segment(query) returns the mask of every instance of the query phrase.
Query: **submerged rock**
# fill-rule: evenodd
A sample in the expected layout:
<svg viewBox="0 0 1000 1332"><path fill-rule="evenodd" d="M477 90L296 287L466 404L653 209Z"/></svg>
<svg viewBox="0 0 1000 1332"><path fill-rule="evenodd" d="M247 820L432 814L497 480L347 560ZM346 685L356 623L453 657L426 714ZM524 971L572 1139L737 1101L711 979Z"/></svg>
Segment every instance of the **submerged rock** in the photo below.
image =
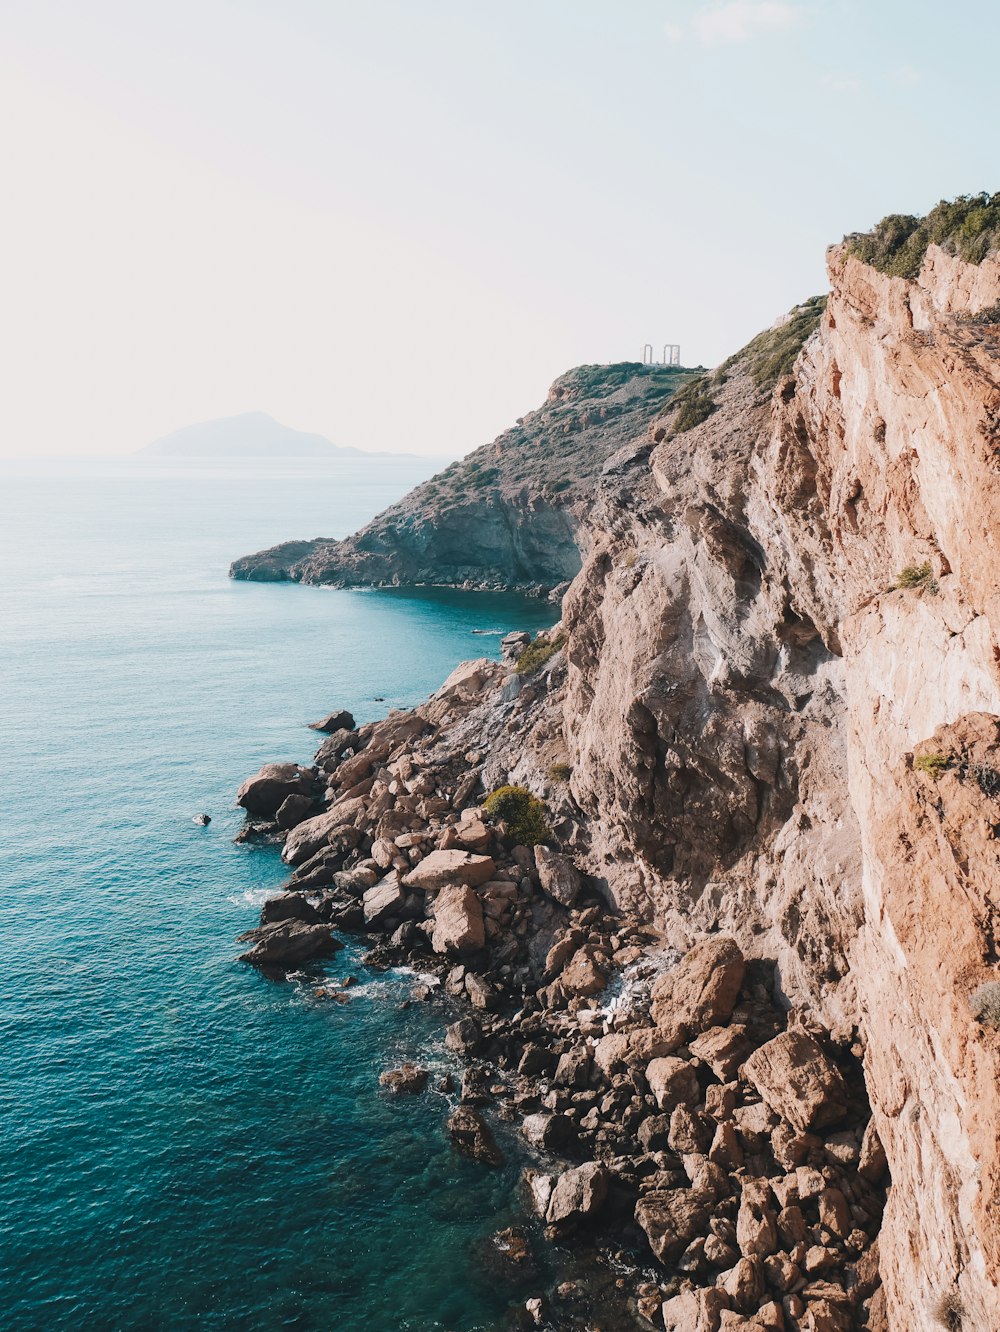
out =
<svg viewBox="0 0 1000 1332"><path fill-rule="evenodd" d="M467 1105L460 1105L453 1111L448 1120L448 1128L450 1135L458 1150L473 1159L489 1166L498 1167L504 1164L505 1158L497 1145L489 1128L479 1113Z"/></svg>
<svg viewBox="0 0 1000 1332"><path fill-rule="evenodd" d="M425 1089L429 1076L428 1070L406 1060L399 1068L382 1071L379 1077L380 1085L395 1094L418 1094Z"/></svg>

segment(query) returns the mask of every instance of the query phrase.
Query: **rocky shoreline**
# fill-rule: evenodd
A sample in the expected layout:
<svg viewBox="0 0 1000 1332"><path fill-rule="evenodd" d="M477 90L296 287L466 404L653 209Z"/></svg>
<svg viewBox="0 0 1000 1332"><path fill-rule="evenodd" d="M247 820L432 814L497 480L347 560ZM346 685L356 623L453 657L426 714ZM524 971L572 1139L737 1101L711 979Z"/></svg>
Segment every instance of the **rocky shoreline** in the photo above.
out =
<svg viewBox="0 0 1000 1332"><path fill-rule="evenodd" d="M885 1326L877 1240L888 1183L886 1161L872 1123L857 1049L835 1043L802 1013L786 1010L771 962L747 959L727 935L708 936L679 958L655 927L620 912L602 885L575 864L588 831L555 762L536 802L544 810L544 837L525 839L517 817L499 818L488 794L514 774L528 714L534 734L561 689L566 671L559 633L538 639L528 670L523 635L504 640L504 663L466 662L425 705L358 728L344 712L324 719L314 766L269 764L239 789L249 838L279 837L292 874L282 894L264 903L260 926L242 937L245 961L280 971L337 950L337 932L369 937L368 963L376 968L405 964L439 977L440 986L416 985L412 1001L447 1005L446 1045L465 1066L447 1128L457 1149L491 1169L503 1163L506 1139L523 1143L522 1199L530 1223L497 1232L491 1258L516 1287L531 1283L533 1233L580 1260L584 1274L523 1298L514 1323L524 1328L652 1327L677 1332L759 1327L780 1332L833 1332ZM421 1094L429 1078L416 1061L382 1075L388 1094Z"/></svg>

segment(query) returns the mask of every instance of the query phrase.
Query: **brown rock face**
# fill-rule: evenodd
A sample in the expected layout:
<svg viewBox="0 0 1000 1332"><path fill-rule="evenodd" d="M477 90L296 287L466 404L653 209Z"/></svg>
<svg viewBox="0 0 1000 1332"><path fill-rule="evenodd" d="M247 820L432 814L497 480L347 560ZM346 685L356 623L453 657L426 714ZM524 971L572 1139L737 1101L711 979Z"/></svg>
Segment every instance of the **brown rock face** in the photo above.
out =
<svg viewBox="0 0 1000 1332"><path fill-rule="evenodd" d="M777 1115L803 1131L834 1124L844 1116L847 1108L847 1088L838 1069L812 1037L802 1031L786 1031L754 1052L743 1066L744 1076L754 1085L761 1096Z"/></svg>

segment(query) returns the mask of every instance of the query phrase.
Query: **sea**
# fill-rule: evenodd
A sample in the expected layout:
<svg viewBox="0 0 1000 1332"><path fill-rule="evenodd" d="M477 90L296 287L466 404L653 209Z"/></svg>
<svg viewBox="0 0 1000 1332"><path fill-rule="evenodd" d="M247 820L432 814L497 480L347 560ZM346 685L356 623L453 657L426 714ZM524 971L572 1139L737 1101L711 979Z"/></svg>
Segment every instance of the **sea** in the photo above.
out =
<svg viewBox="0 0 1000 1332"><path fill-rule="evenodd" d="M319 737L307 723L344 706L362 723L422 700L464 658L498 655L503 632L547 626L558 613L545 601L451 590L341 590L229 581L230 560L284 539L348 534L434 469L426 459L247 462L132 458L0 463L0 1325L9 1332L225 1332L491 1329L503 1325L514 1292L497 1279L485 1256L491 1234L517 1217L517 1165L494 1171L456 1155L443 1128L452 1098L435 1087L453 1065L442 1041L447 1015L441 1004L409 1003L414 974L369 970L355 941L321 967L273 980L237 960L236 935L255 925L261 903L286 877L276 848L234 843L243 819L233 800L238 784L267 760L309 761ZM410 1056L434 1073L424 1096L392 1098L379 1088L379 1072ZM316 996L322 977L357 979L343 1005Z"/></svg>

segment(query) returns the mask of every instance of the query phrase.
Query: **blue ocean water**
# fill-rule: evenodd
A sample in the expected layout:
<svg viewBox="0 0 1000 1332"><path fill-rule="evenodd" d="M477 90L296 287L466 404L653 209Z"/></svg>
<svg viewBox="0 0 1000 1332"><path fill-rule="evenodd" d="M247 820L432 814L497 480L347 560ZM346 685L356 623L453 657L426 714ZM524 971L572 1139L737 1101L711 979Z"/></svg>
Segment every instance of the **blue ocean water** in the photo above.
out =
<svg viewBox="0 0 1000 1332"><path fill-rule="evenodd" d="M441 1011L419 1005L400 1011L413 977L367 972L354 943L325 966L328 974L359 978L348 1005L319 1002L307 978L275 983L236 961L235 935L255 923L260 901L285 877L276 850L233 844L241 819L232 802L239 781L267 759L308 759L317 739L305 723L344 705L361 721L418 701L462 658L497 653L499 639L472 630L536 629L553 619L552 607L504 595L346 591L229 582L231 558L291 536L346 534L433 469L426 463L183 464L160 461L4 467L0 474L0 728L3 762L0 876L0 1275L3 1328L20 1330L246 1329L468 1329L492 1327L510 1297L483 1269L476 1244L509 1219L514 1179L456 1157L443 1134L444 1096L391 1100L377 1090L378 1071L407 1054L446 1068ZM214 819L206 830L190 822L203 809Z"/></svg>

